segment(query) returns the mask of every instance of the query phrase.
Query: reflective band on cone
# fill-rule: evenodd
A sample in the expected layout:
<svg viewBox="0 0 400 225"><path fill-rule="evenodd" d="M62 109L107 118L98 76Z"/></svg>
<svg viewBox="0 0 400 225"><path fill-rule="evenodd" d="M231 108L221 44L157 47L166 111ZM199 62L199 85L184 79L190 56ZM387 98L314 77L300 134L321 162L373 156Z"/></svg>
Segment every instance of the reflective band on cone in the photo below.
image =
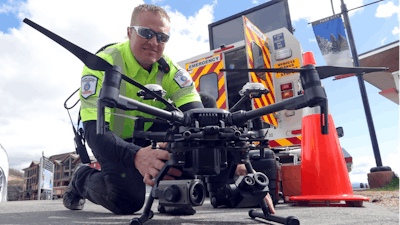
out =
<svg viewBox="0 0 400 225"><path fill-rule="evenodd" d="M351 203L337 206L350 206L353 200L362 204L362 201L369 201L369 198L357 195L353 195L353 192L349 176L333 120L331 114L328 115L329 123L329 134L325 135L321 134L320 106L312 108L304 108L302 121L301 166L301 196L296 196L290 197L290 201L300 201L312 203L321 202L327 205L331 202L336 203L339 201L345 201Z"/></svg>

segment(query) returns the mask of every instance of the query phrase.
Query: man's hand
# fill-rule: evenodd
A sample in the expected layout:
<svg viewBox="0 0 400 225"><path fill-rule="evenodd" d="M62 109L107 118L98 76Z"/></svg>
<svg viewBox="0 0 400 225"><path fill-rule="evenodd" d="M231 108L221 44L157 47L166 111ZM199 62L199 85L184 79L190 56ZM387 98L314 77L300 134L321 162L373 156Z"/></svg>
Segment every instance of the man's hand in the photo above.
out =
<svg viewBox="0 0 400 225"><path fill-rule="evenodd" d="M159 149L152 149L151 146L148 146L139 150L135 155L134 162L135 166L144 178L143 182L150 186L154 186L155 181L151 180L156 177L165 164L164 160L165 161L170 160L170 155L168 151L160 149L161 148L166 148L167 143L158 143ZM182 172L175 168L169 169L168 174L175 176L181 176ZM167 175L163 178L166 180L173 180L174 178Z"/></svg>
<svg viewBox="0 0 400 225"><path fill-rule="evenodd" d="M244 164L238 164L235 172L235 176L243 176L248 174L247 171L247 170ZM271 213L272 214L276 214L276 212L274 208L273 202L271 198L269 193L267 193L267 195L265 197L266 202Z"/></svg>

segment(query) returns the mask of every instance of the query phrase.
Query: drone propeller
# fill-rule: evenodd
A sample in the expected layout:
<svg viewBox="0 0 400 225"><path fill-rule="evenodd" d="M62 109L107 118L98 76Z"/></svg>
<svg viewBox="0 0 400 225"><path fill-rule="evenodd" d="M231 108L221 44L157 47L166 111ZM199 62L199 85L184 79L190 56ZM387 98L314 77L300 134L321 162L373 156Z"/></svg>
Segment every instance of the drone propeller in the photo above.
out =
<svg viewBox="0 0 400 225"><path fill-rule="evenodd" d="M89 68L93 70L101 71L105 71L113 66L105 60L87 51L72 43L41 26L26 18L22 21L24 22L59 44L69 51L77 57ZM166 105L168 109L175 110L179 110L163 98L154 93L147 88L126 75L121 74L122 78L129 83L130 83L149 93Z"/></svg>
<svg viewBox="0 0 400 225"><path fill-rule="evenodd" d="M368 73L381 71L389 69L385 67L346 67L326 66L322 66L320 67L315 67L315 70L318 72L320 79L324 79L332 76L344 74L359 73ZM219 71L234 72L265 72L286 73L295 73L299 72L312 70L313 69L301 68L271 68L269 69L222 69Z"/></svg>
<svg viewBox="0 0 400 225"><path fill-rule="evenodd" d="M77 57L89 68L93 70L104 71L108 68L112 67L112 65L105 60L81 48L59 36L44 28L30 20L26 18L22 21L40 32L56 42L62 46L73 54Z"/></svg>

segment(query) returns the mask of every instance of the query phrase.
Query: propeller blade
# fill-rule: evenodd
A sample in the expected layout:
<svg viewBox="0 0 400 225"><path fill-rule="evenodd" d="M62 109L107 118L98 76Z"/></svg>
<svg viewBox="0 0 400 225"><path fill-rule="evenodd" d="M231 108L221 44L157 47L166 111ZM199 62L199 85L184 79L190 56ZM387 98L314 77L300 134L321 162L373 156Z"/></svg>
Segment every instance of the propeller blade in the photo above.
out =
<svg viewBox="0 0 400 225"><path fill-rule="evenodd" d="M326 66L322 66L320 67L316 67L316 69L319 75L320 79L324 79L330 77L338 75L346 74L359 73L368 73L381 71L388 70L388 68L384 67L346 67Z"/></svg>
<svg viewBox="0 0 400 225"><path fill-rule="evenodd" d="M319 75L320 79L324 79L330 77L338 75L346 74L359 73L368 73L381 71L389 69L385 67L346 67L326 66L322 66L320 67L315 67ZM270 69L264 68L266 69L222 69L219 71L234 72L263 72L286 73L296 73L298 72L310 70L311 69L299 68L268 68Z"/></svg>
<svg viewBox="0 0 400 225"><path fill-rule="evenodd" d="M59 36L44 28L30 20L26 18L22 21L40 32L56 42L62 46L73 54L77 57L89 68L93 70L104 71L108 68L113 66L110 64L105 60L81 48Z"/></svg>

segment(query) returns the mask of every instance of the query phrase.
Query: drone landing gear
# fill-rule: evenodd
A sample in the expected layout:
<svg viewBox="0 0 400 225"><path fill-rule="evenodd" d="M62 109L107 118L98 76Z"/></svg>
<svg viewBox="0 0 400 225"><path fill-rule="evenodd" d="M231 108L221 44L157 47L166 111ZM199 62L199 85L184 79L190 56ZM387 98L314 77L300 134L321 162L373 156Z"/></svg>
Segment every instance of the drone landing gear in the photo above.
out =
<svg viewBox="0 0 400 225"><path fill-rule="evenodd" d="M156 190L159 184L159 183L167 173L172 166L173 165L172 161L167 161L164 166L160 171L156 178L155 179L155 184L153 188L152 189L141 216L138 218L133 218L130 223L130 225L142 225L147 221L151 219L154 215L153 210L152 212L151 207L155 198L154 198L153 194L153 190Z"/></svg>
<svg viewBox="0 0 400 225"><path fill-rule="evenodd" d="M283 224L288 225L300 225L300 224L299 220L295 217L294 216L284 217L272 215L270 212L265 200L264 198L260 204L260 205L263 212L257 212L254 210L253 209L249 211L249 216L254 219L255 218L262 218L268 221L272 221Z"/></svg>

